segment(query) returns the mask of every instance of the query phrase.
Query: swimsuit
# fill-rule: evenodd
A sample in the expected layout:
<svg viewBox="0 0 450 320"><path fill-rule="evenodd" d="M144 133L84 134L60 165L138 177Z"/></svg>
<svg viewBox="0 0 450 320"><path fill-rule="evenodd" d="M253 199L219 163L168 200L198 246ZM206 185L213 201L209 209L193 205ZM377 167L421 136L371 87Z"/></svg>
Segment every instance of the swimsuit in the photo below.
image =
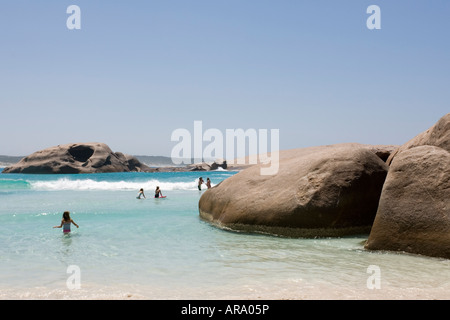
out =
<svg viewBox="0 0 450 320"><path fill-rule="evenodd" d="M63 227L63 232L66 233L70 233L71 231L70 227L71 223L72 222L64 222Z"/></svg>

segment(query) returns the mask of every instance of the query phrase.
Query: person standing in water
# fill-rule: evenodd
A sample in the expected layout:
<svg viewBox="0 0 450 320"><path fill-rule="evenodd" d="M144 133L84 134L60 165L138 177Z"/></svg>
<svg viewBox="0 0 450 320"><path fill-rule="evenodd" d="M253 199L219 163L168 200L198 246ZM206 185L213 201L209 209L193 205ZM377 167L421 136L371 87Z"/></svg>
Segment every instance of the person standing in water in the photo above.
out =
<svg viewBox="0 0 450 320"><path fill-rule="evenodd" d="M207 179L206 185L209 190L211 187L211 182L209 176Z"/></svg>
<svg viewBox="0 0 450 320"><path fill-rule="evenodd" d="M162 193L159 187L160 186L157 186L155 192L155 198L159 198L160 196L163 197Z"/></svg>
<svg viewBox="0 0 450 320"><path fill-rule="evenodd" d="M201 186L204 182L204 181L201 176L198 181L198 190L202 191L201 190Z"/></svg>
<svg viewBox="0 0 450 320"><path fill-rule="evenodd" d="M139 192L137 197L135 198L140 199L142 198L140 197L146 198L144 192L143 188L141 188Z"/></svg>
<svg viewBox="0 0 450 320"><path fill-rule="evenodd" d="M55 226L52 228L63 228L63 233L65 234L69 234L71 231L71 226L72 222L78 229L80 227L71 219L69 211L65 211L63 214L63 217L59 226Z"/></svg>

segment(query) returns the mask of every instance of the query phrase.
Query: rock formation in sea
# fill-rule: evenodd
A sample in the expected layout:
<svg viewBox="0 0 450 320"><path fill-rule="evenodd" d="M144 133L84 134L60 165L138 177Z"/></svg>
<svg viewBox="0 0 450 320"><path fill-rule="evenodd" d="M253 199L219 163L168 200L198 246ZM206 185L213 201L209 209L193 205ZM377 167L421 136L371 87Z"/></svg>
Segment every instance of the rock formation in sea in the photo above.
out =
<svg viewBox="0 0 450 320"><path fill-rule="evenodd" d="M450 258L450 113L440 119L434 126L407 142L390 155L388 161L390 168L381 195L378 209L374 223L365 247L374 250L393 250L439 257Z"/></svg>
<svg viewBox="0 0 450 320"><path fill-rule="evenodd" d="M122 172L145 171L150 171L149 167L143 164L133 156L127 155L120 152L113 152L105 143L74 143L72 144L59 145L38 151L22 159L17 163L4 169L2 173L21 173L44 174L66 174L89 173Z"/></svg>
<svg viewBox="0 0 450 320"><path fill-rule="evenodd" d="M220 169L218 168L224 169L224 170L228 168L227 161L215 161L211 163L204 162L191 164L186 166L186 170L189 171L212 171ZM237 168L233 166L232 170Z"/></svg>
<svg viewBox="0 0 450 320"><path fill-rule="evenodd" d="M365 232L369 232L375 216L381 191L388 169L386 164L376 152L383 148L350 143L280 151L278 173L274 175L260 175L260 169L263 164L254 165L225 180L216 186L204 192L199 202L200 217L219 227L240 231L260 232L288 236L314 237L319 236L340 236Z"/></svg>

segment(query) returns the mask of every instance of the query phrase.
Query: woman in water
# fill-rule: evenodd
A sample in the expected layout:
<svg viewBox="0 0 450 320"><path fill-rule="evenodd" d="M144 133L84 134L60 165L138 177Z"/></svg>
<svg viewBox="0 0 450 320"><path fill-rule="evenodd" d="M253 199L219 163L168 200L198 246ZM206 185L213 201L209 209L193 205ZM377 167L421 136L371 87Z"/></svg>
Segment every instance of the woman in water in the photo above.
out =
<svg viewBox="0 0 450 320"><path fill-rule="evenodd" d="M160 196L163 197L162 193L159 187L160 186L157 186L155 192L155 198L159 198Z"/></svg>
<svg viewBox="0 0 450 320"><path fill-rule="evenodd" d="M63 217L59 226L54 226L54 228L63 228L63 232L64 234L68 234L71 232L71 228L70 228L72 223L78 228L80 227L71 219L69 211L65 211L63 214Z"/></svg>
<svg viewBox="0 0 450 320"><path fill-rule="evenodd" d="M198 181L198 190L201 191L201 186L204 182L204 181L201 176Z"/></svg>
<svg viewBox="0 0 450 320"><path fill-rule="evenodd" d="M137 197L135 198L140 199L142 198L140 197L146 198L144 192L143 188L141 188L139 192Z"/></svg>
<svg viewBox="0 0 450 320"><path fill-rule="evenodd" d="M211 187L211 182L209 176L207 179L206 185L209 190Z"/></svg>

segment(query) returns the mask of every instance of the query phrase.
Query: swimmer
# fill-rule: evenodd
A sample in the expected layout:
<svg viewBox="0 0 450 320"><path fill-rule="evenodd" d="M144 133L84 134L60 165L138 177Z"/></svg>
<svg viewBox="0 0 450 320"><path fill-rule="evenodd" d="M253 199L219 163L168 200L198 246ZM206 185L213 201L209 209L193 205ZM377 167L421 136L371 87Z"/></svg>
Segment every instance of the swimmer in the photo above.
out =
<svg viewBox="0 0 450 320"><path fill-rule="evenodd" d="M142 198L140 197L146 198L144 192L143 188L141 188L139 192L137 197L135 198L140 199Z"/></svg>
<svg viewBox="0 0 450 320"><path fill-rule="evenodd" d="M201 178L203 177L200 177L198 183L198 190L201 191L201 184L205 183L203 182L205 181Z"/></svg>
<svg viewBox="0 0 450 320"><path fill-rule="evenodd" d="M63 214L63 217L59 226L55 226L52 228L63 228L63 233L65 234L69 234L71 231L71 226L72 222L78 229L80 227L71 219L69 211L65 211Z"/></svg>
<svg viewBox="0 0 450 320"><path fill-rule="evenodd" d="M160 186L157 186L155 192L155 198L159 198L160 196L163 197L162 193L159 187Z"/></svg>

